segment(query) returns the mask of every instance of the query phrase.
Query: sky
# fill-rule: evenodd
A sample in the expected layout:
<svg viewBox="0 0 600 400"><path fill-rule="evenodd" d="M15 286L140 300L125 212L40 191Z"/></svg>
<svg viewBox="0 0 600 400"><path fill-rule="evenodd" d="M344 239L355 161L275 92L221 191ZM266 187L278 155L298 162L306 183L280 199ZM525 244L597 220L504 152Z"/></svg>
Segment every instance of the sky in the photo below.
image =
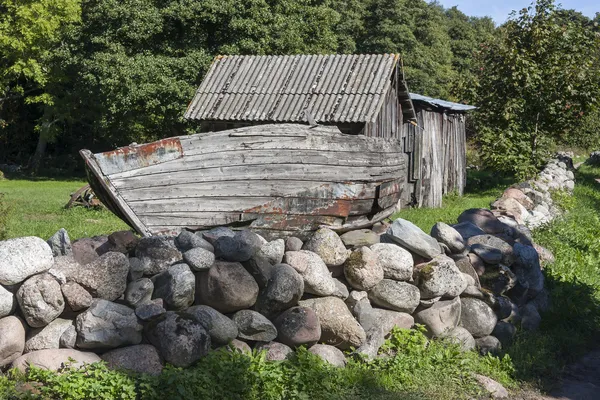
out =
<svg viewBox="0 0 600 400"><path fill-rule="evenodd" d="M449 8L453 6L457 6L463 12L468 15L477 16L491 16L498 25L505 22L509 14L513 10L519 10L530 5L533 0L503 0L499 1L493 0L438 0L444 7ZM597 0L558 0L556 4L561 4L564 9L575 9L590 17L594 16L596 12L600 12L600 2Z"/></svg>

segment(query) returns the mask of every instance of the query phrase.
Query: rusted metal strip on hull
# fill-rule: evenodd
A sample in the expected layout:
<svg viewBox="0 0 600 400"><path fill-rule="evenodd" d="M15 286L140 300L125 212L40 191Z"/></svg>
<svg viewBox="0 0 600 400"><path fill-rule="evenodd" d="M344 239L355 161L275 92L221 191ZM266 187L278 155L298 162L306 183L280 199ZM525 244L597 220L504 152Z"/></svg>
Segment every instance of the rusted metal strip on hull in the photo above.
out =
<svg viewBox="0 0 600 400"><path fill-rule="evenodd" d="M179 138L169 138L146 144L124 147L119 148L113 151L96 154L95 159L97 163L104 175L109 175L138 169L178 159L183 157L183 152L181 143Z"/></svg>

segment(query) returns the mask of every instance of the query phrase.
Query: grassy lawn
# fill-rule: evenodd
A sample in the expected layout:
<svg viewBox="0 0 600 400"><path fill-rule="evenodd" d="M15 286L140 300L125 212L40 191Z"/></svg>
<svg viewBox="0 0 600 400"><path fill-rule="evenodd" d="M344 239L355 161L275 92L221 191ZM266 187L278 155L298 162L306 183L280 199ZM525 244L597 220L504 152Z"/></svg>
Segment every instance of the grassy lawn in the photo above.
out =
<svg viewBox="0 0 600 400"><path fill-rule="evenodd" d="M70 198L70 194L87 184L83 181L21 180L1 180L0 185L0 193L4 193L4 200L8 209L5 225L5 231L7 238L26 236L37 236L46 239L53 235L59 228L66 228L72 239L110 233L117 230L130 229L127 225L107 210L89 210L79 206L68 210L63 208Z"/></svg>

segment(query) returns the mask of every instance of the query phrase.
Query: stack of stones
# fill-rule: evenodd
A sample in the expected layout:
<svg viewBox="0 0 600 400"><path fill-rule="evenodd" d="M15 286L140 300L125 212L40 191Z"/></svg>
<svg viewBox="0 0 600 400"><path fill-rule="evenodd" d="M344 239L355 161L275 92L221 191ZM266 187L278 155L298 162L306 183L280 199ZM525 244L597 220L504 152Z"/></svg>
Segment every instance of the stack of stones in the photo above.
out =
<svg viewBox="0 0 600 400"><path fill-rule="evenodd" d="M461 214L456 225L437 223L428 235L409 221L398 219L390 225L339 234L322 227L304 242L296 237L268 241L250 230L233 231L226 226L198 232L183 231L176 237L137 237L130 232L117 232L107 236L81 239L71 244L67 231L61 230L47 241L34 236L0 241L0 368L25 368L30 364L55 370L70 358L81 364L104 359L109 366L158 375L166 362L179 367L188 367L214 349L265 350L269 360L286 360L301 345L334 365L343 366L346 361L343 351L351 348L368 358L377 357L379 348L394 327L410 329L415 323L424 324L430 337L448 338L467 350L476 348L483 353L493 353L512 342L518 327L527 331L536 329L549 302L540 265L548 253L533 243L529 229L508 212L501 215L486 209L470 209ZM523 199L531 199L522 188ZM563 169L557 163L551 170Z"/></svg>
<svg viewBox="0 0 600 400"><path fill-rule="evenodd" d="M551 193L555 191L561 191L572 192L575 185L572 160L565 156L560 156L564 161L559 161L559 158L551 160L534 181L530 180L516 185L506 190L501 198L491 205L492 211L501 221L513 227L524 225L531 229L537 228L550 222L560 214L561 210L553 204Z"/></svg>

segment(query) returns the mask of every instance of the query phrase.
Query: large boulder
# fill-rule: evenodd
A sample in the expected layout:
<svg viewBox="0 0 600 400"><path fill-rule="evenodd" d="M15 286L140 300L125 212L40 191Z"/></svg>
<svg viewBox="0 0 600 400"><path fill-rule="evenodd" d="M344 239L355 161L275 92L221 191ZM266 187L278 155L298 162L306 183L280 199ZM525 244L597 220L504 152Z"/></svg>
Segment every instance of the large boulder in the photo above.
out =
<svg viewBox="0 0 600 400"><path fill-rule="evenodd" d="M63 294L66 304L70 309L71 311L75 312L83 310L87 308L92 304L93 298L91 294L86 290L82 286L75 282L67 282L61 285L61 290Z"/></svg>
<svg viewBox="0 0 600 400"><path fill-rule="evenodd" d="M33 351L45 349L55 349L60 347L60 339L66 330L73 326L73 320L58 318L51 322L46 327L32 330L27 336L24 352L28 353Z"/></svg>
<svg viewBox="0 0 600 400"><path fill-rule="evenodd" d="M177 367L188 367L210 352L211 340L209 335L201 324L191 315L169 311L146 325L145 331L145 335L150 343L156 347L165 361Z"/></svg>
<svg viewBox="0 0 600 400"><path fill-rule="evenodd" d="M303 250L307 250L317 254L328 267L334 267L342 265L346 260L349 254L349 252L340 238L334 231L326 228L321 228L315 232L303 246Z"/></svg>
<svg viewBox="0 0 600 400"><path fill-rule="evenodd" d="M498 250L502 253L502 258L501 262L507 266L511 266L515 260L515 256L513 251L513 247L505 241L495 236L485 234L487 235L478 235L470 238L467 242L467 246L473 246L477 244L481 244L489 246Z"/></svg>
<svg viewBox="0 0 600 400"><path fill-rule="evenodd" d="M296 270L302 277L304 281L305 292L321 296L332 296L336 291L336 285L326 265L319 255L311 251L302 250L295 252L286 252L284 258L284 262Z"/></svg>
<svg viewBox="0 0 600 400"><path fill-rule="evenodd" d="M303 345L310 346L317 343L321 336L321 327L318 316L312 309L304 307L292 307L281 314L274 322L278 335L277 340L291 347L297 347Z"/></svg>
<svg viewBox="0 0 600 400"><path fill-rule="evenodd" d="M201 305L188 308L185 313L190 315L201 324L210 336L212 345L226 345L237 337L239 333L236 323L226 316L222 314L213 308L205 305Z"/></svg>
<svg viewBox="0 0 600 400"><path fill-rule="evenodd" d="M402 282L386 279L385 279L380 282L368 292L369 299L375 304L381 307L395 311L412 314L419 304L420 300L420 292L417 287L406 282Z"/></svg>
<svg viewBox="0 0 600 400"><path fill-rule="evenodd" d="M197 232L197 234L201 234L202 238L209 242L212 246L219 238L224 236L231 237L235 237L235 232L227 227L216 227L207 231L201 232Z"/></svg>
<svg viewBox="0 0 600 400"><path fill-rule="evenodd" d="M384 277L384 273L383 269L379 263L377 254L367 247L360 247L352 252L345 262L344 265L344 274L348 283L354 288L358 290L369 290L376 286Z"/></svg>
<svg viewBox="0 0 600 400"><path fill-rule="evenodd" d="M352 346L357 347L363 344L366 338L365 331L354 318L345 304L341 299L334 297L326 297L322 298L316 298L300 301L299 305L313 310L316 314L321 325L322 332L320 341L343 349L347 349Z"/></svg>
<svg viewBox="0 0 600 400"><path fill-rule="evenodd" d="M49 238L47 242L51 249L54 257L65 256L73 256L73 251L70 239L67 230L62 228L53 235L53 236Z"/></svg>
<svg viewBox="0 0 600 400"><path fill-rule="evenodd" d="M16 302L14 294L3 286L0 284L0 318L4 317L11 314L15 309L17 302Z"/></svg>
<svg viewBox="0 0 600 400"><path fill-rule="evenodd" d="M437 241L446 245L452 253L459 254L463 252L466 248L465 241L459 232L454 228L442 222L438 222L432 227L431 232L431 236L437 240Z"/></svg>
<svg viewBox="0 0 600 400"><path fill-rule="evenodd" d="M511 232L511 228L499 221L489 209L479 209L470 209L463 212L458 218L458 223L469 222L482 229L486 233L491 234Z"/></svg>
<svg viewBox="0 0 600 400"><path fill-rule="evenodd" d="M428 235L415 225L407 220L396 219L388 229L387 234L390 239L404 248L427 259L431 259L442 253L437 240Z"/></svg>
<svg viewBox="0 0 600 400"><path fill-rule="evenodd" d="M196 280L188 265L182 263L173 265L166 270L152 278L154 285L154 290L152 294L152 298L162 298L167 309L174 310L181 310L185 309L194 303L195 294Z"/></svg>
<svg viewBox="0 0 600 400"><path fill-rule="evenodd" d="M441 336L457 327L461 319L461 302L459 297L449 300L441 300L437 302L430 307L418 311L413 315L416 323L425 325L428 331L431 336Z"/></svg>
<svg viewBox="0 0 600 400"><path fill-rule="evenodd" d="M233 322L235 322L238 327L239 333L238 337L243 340L247 340L263 342L269 342L273 340L277 337L277 331L274 325L264 316L256 311L248 310L242 310L235 313L232 317Z"/></svg>
<svg viewBox="0 0 600 400"><path fill-rule="evenodd" d="M43 239L36 237L24 237L0 241L0 284L5 285L12 285L20 283L33 275L46 271L51 268L54 262L53 254L51 248Z"/></svg>
<svg viewBox="0 0 600 400"><path fill-rule="evenodd" d="M253 255L259 251L265 241L257 234L248 230L244 230L236 233L233 237L227 236L221 236L213 243L215 250L215 257L221 260L233 262L244 262L250 259Z"/></svg>
<svg viewBox="0 0 600 400"><path fill-rule="evenodd" d="M73 257L78 264L85 265L93 261L103 254L111 250L111 245L108 240L108 236L104 235L88 238L82 238L73 242L72 245L73 253Z"/></svg>
<svg viewBox="0 0 600 400"><path fill-rule="evenodd" d="M462 274L452 259L441 254L431 261L417 266L414 271L415 283L419 290L423 299L429 299L442 296L453 298L459 295L467 288L467 283Z"/></svg>
<svg viewBox="0 0 600 400"><path fill-rule="evenodd" d="M0 319L0 369L8 365L22 355L25 346L26 334L25 324L18 318L14 316L9 316Z"/></svg>
<svg viewBox="0 0 600 400"><path fill-rule="evenodd" d="M167 238L156 236L141 238L135 249L135 255L139 260L145 276L152 276L164 271L170 266L182 260L182 254Z"/></svg>
<svg viewBox="0 0 600 400"><path fill-rule="evenodd" d="M183 259L189 266L192 270L197 272L201 271L205 271L209 269L214 263L215 259L215 255L210 251L204 248L200 247L195 247L183 253Z"/></svg>
<svg viewBox="0 0 600 400"><path fill-rule="evenodd" d="M94 353L90 352L86 352L70 349L44 349L25 354L14 361L12 366L24 374L30 366L34 366L38 368L55 372L68 365L74 368L82 367L87 364L91 364L102 361L100 357Z"/></svg>
<svg viewBox="0 0 600 400"><path fill-rule="evenodd" d="M475 298L461 298L461 310L460 325L469 331L474 337L478 338L490 335L497 323L497 317L493 310L483 301Z"/></svg>
<svg viewBox="0 0 600 400"><path fill-rule="evenodd" d="M31 277L24 282L19 289L16 296L22 313L29 325L34 328L43 327L58 317L63 311L65 307L65 302L61 291L60 284L49 274L45 273Z"/></svg>
<svg viewBox="0 0 600 400"><path fill-rule="evenodd" d="M476 225L470 222L462 222L462 223L451 225L461 235L464 240L468 240L471 237L485 234L486 232L484 231Z"/></svg>
<svg viewBox="0 0 600 400"><path fill-rule="evenodd" d="M108 349L126 345L130 345L139 344L142 339L142 326L139 322L135 314L134 310L126 306L101 299L95 299L91 307L76 317L76 328L78 333L77 342L77 346L82 349Z"/></svg>
<svg viewBox="0 0 600 400"><path fill-rule="evenodd" d="M256 302L259 291L258 285L254 279L241 264L234 262L216 261L214 265L207 272L199 273L196 280L197 286L196 294L198 303L208 305L223 313L231 313L240 310L252 307Z"/></svg>
<svg viewBox="0 0 600 400"><path fill-rule="evenodd" d="M255 305L255 310L269 318L273 318L280 313L289 308L297 305L304 292L304 279L291 266L284 264L279 264L274 267L269 280L265 288L260 292Z"/></svg>
<svg viewBox="0 0 600 400"><path fill-rule="evenodd" d="M112 350L102 355L102 359L106 362L108 367L112 369L124 370L128 370L151 375L158 375L162 372L163 366L161 357L158 351L154 346L147 344L141 344Z"/></svg>
<svg viewBox="0 0 600 400"><path fill-rule="evenodd" d="M108 252L98 258L90 263L84 266L73 274L72 279L88 291L93 297L113 301L119 298L125 291L127 284L127 278L129 271L129 260L124 254L116 252Z"/></svg>
<svg viewBox="0 0 600 400"><path fill-rule="evenodd" d="M529 289L528 294L528 298L533 298L544 289L544 277L542 273L538 253L534 247L523 245L517 242L514 247L514 252L516 261L513 269L518 280L522 282L526 282Z"/></svg>
<svg viewBox="0 0 600 400"><path fill-rule="evenodd" d="M334 366L339 367L344 367L346 363L345 357L342 351L335 347L330 345L322 344L316 344L308 350L310 353L314 354L320 358L325 362Z"/></svg>
<svg viewBox="0 0 600 400"><path fill-rule="evenodd" d="M412 279L414 262L410 252L397 245L388 243L379 243L371 246L370 249L376 254L379 264L382 268L384 273L384 278L400 281L408 281Z"/></svg>

